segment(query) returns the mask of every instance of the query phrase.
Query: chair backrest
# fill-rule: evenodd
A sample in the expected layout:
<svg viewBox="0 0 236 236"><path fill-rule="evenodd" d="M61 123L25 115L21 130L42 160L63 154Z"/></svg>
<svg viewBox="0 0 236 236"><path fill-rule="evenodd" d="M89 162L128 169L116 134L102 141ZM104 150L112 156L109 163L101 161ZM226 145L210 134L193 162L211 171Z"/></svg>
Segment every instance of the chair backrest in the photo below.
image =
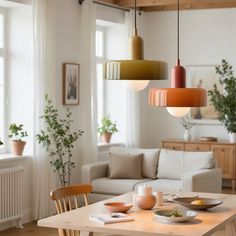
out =
<svg viewBox="0 0 236 236"><path fill-rule="evenodd" d="M58 214L60 214L67 211L72 210L81 206L79 197L82 195L84 201L84 205L88 205L88 203L87 194L92 192L92 186L89 184L79 184L81 185L76 185L63 187L55 189L50 192L51 199L55 202L56 209ZM59 236L70 236L79 235L78 231L69 230L59 229Z"/></svg>

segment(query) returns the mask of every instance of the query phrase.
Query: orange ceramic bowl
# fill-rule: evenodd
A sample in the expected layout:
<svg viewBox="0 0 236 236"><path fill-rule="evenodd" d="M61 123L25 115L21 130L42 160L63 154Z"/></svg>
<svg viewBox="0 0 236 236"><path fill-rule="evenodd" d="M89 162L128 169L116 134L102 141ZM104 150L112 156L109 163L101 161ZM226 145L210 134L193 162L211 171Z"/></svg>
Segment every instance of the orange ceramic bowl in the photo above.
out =
<svg viewBox="0 0 236 236"><path fill-rule="evenodd" d="M107 210L112 213L116 212L120 212L122 213L127 212L130 208L131 210L132 204L123 202L107 202L109 203L105 203L104 205Z"/></svg>

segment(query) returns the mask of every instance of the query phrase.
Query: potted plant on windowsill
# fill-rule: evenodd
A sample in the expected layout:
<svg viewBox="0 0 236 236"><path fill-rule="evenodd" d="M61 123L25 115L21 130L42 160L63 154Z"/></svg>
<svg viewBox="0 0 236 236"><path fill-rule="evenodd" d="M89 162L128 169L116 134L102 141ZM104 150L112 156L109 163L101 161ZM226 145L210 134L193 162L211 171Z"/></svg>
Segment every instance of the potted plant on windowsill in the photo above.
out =
<svg viewBox="0 0 236 236"><path fill-rule="evenodd" d="M14 123L10 125L9 129L9 133L8 137L12 139L12 150L15 155L17 155L21 156L23 153L23 152L26 142L22 140L24 138L28 136L27 132L23 130L23 124L17 125Z"/></svg>
<svg viewBox="0 0 236 236"><path fill-rule="evenodd" d="M216 84L214 84L214 86L212 90L208 91L208 94L210 98L210 102L214 105L216 111L219 112L219 120L223 126L228 130L230 142L236 142L236 98L235 100L236 92L236 78L233 73L232 67L227 61L223 59L220 66L216 66L216 73L219 77L219 82L222 87L223 87L223 91L222 91L218 88Z"/></svg>
<svg viewBox="0 0 236 236"><path fill-rule="evenodd" d="M101 125L97 127L99 128L97 130L100 135L103 142L106 143L110 143L111 138L114 133L118 132L118 131L116 123L113 123L110 118L110 115L107 115L102 118Z"/></svg>

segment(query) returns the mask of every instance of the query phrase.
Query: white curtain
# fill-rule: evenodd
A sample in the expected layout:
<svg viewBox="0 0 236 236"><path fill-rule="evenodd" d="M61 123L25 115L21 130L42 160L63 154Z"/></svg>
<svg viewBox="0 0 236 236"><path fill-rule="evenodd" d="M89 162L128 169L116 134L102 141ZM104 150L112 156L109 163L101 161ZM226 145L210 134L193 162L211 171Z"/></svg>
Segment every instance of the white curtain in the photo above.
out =
<svg viewBox="0 0 236 236"><path fill-rule="evenodd" d="M93 162L97 160L97 104L96 100L97 96L96 73L95 48L96 17L96 5L91 1L84 1L81 8L81 89L81 101L80 108L83 112L82 117L82 121L85 132L82 138L80 139L82 148L82 152L83 164Z"/></svg>
<svg viewBox="0 0 236 236"><path fill-rule="evenodd" d="M128 89L127 90L127 95L126 116L126 134L127 134L126 138L126 142L125 142L128 147L140 147L141 143L141 134L140 113L140 103L139 98L140 100L139 92L134 92ZM129 50L128 46L129 39L133 32L134 26L134 11L130 10L132 11L126 13L125 20L126 29L127 33L126 32L127 46L127 50L126 55L127 53L127 58L129 58ZM139 27L138 27L138 31L139 35L140 33Z"/></svg>
<svg viewBox="0 0 236 236"><path fill-rule="evenodd" d="M34 41L34 105L35 109L34 114L34 135L38 134L40 129L43 129L43 121L39 117L43 114L44 104L44 99L46 92L50 98L54 98L55 82L56 84L55 76L54 39L54 9L55 0L32 0L33 12L33 19ZM50 191L55 185L55 176L50 165L47 154L37 142L34 138L34 201L33 199L34 206L34 213L35 219L40 219L49 216L52 212L52 202L49 195Z"/></svg>

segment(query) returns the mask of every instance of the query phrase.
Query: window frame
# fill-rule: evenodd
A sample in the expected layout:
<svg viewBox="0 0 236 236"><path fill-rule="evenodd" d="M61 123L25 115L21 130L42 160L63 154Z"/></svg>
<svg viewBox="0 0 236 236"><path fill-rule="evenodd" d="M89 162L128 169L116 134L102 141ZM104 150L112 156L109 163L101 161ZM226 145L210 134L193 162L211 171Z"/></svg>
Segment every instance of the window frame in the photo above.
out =
<svg viewBox="0 0 236 236"><path fill-rule="evenodd" d="M104 64L107 60L107 54L105 44L106 46L106 27L102 26L97 24L96 27L96 32L98 31L102 32L103 36L103 56L101 57L97 57L99 56L95 55L96 67L96 76L98 80L97 71L97 65L100 64L104 65ZM103 94L102 111L102 117L105 116L106 112L106 103L105 105L106 97L106 87L105 80L103 80ZM102 121L98 120L96 121L99 123ZM98 90L97 89L97 94L98 94ZM98 95L97 96L97 101L98 99ZM104 70L103 68L103 72L104 74ZM98 111L98 108L97 109Z"/></svg>
<svg viewBox="0 0 236 236"><path fill-rule="evenodd" d="M3 114L2 121L3 129L1 139L4 143L0 148L0 154L6 153L7 151L7 130L6 126L7 122L7 109L6 107L8 99L7 98L7 78L6 80L7 74L7 8L1 7L0 8L0 15L4 16L3 17L3 46L4 47L0 48L0 57L3 58L3 82L2 84L3 88L3 92L2 96L3 96L2 104L0 104L1 105L3 106Z"/></svg>

